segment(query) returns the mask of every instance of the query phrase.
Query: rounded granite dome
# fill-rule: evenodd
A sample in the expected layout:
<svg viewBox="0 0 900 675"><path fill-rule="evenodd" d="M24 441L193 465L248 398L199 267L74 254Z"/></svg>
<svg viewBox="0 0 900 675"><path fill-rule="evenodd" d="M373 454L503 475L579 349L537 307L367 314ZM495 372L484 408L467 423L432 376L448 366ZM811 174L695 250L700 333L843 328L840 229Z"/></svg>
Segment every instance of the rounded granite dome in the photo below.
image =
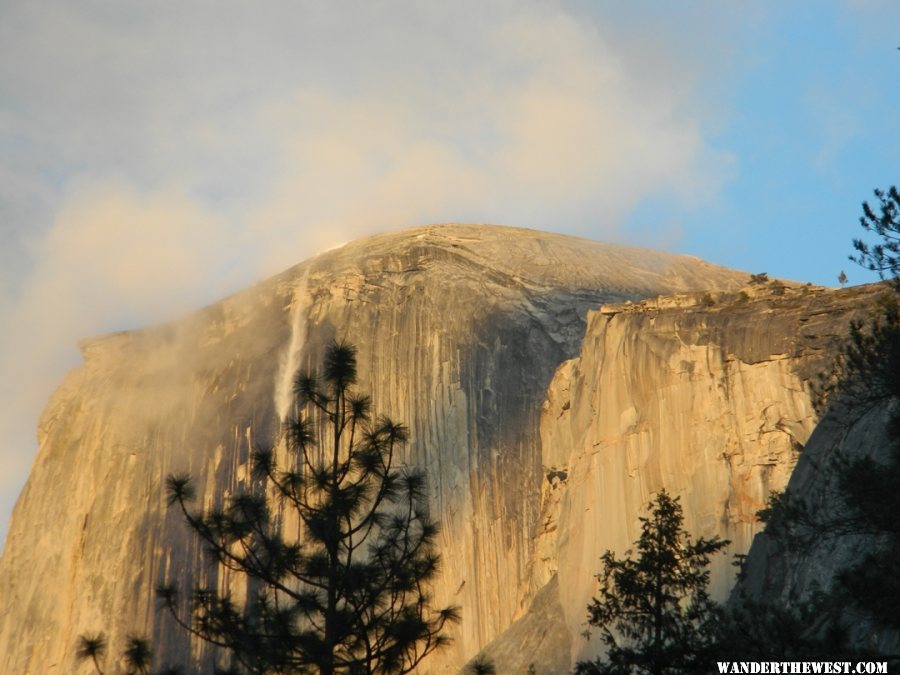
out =
<svg viewBox="0 0 900 675"><path fill-rule="evenodd" d="M512 623L520 609L517 589L529 575L544 483L540 422L548 387L560 364L580 353L588 311L601 305L675 292L735 288L748 276L690 257L524 229L477 225L440 225L376 235L327 251L194 314L160 325L84 341L85 365L71 372L49 402L40 423L40 452L13 516L0 569L0 593L11 610L0 617L0 672L50 672L55 664L70 663L79 633L104 629L113 645L132 632L153 636L154 649L164 661L191 663L189 636L155 612L154 588L165 579L185 585L210 573L188 528L165 509L164 476L187 471L194 476L199 504L211 504L250 485L248 463L253 444L271 439L279 427L295 369L316 366L328 341L338 337L357 345L361 392L371 395L373 410L407 424L411 433L404 460L427 471L431 507L441 524L442 573L433 590L437 605L460 604L464 620L452 630L453 646L431 658L424 672L453 672Z"/></svg>
<svg viewBox="0 0 900 675"><path fill-rule="evenodd" d="M645 297L652 294L702 290L729 290L738 288L746 282L748 273L711 264L692 256L674 254L648 248L600 242L582 238L530 229L491 225L465 224L444 224L412 228L358 239L320 254L296 267L301 270L310 264L315 270L337 272L356 267L368 271L421 271L423 267L443 261L463 261L531 284L560 287L606 289L613 295ZM410 267L397 269L398 261L410 262Z"/></svg>

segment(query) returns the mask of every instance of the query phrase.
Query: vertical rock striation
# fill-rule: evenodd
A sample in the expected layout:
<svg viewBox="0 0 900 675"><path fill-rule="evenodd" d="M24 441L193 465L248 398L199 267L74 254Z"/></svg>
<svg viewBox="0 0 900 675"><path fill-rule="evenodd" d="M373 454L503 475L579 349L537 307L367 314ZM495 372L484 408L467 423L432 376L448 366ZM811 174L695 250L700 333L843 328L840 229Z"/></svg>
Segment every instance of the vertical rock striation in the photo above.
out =
<svg viewBox="0 0 900 675"><path fill-rule="evenodd" d="M663 487L682 499L686 529L698 537L718 536L731 540L727 555L717 557L712 568L712 591L722 601L734 581L732 554L746 553L760 525L754 514L764 506L771 491L783 489L816 422L808 381L828 366L851 318L870 301L877 288L834 292L808 287L785 288L777 283L747 287L742 294L688 294L625 305L607 306L589 313L586 333L578 357L561 365L550 385L542 411L541 428L543 472L542 505L529 573L520 589L520 620L482 653L497 663L499 672L524 672L533 661L539 672L563 673L577 660L594 656L600 645L582 638L600 556L608 549L621 556L639 536L639 519L652 495ZM561 619L568 629L536 635L528 628Z"/></svg>
<svg viewBox="0 0 900 675"><path fill-rule="evenodd" d="M671 419L675 411L650 413L642 399L621 395L622 410L601 409L604 430L613 415L627 444L597 456L593 430L581 443L581 427L588 428L589 397L569 402L569 431L545 426L567 385L557 376L546 411L540 407L557 366L577 353L588 308L672 292L735 287L747 276L686 257L523 230L477 226L427 227L361 240L312 259L246 291L174 323L85 341L83 366L71 372L50 401L40 422L38 457L14 513L0 569L0 673L74 673L74 648L80 632L106 630L114 652L129 631L147 633L158 650L174 660L205 659L204 646L189 644L183 632L155 614L154 586L165 579L229 583L200 563L200 546L177 514L165 509L164 479L171 472L189 471L196 479L199 504L207 506L234 493L247 481L249 448L276 433L285 363L315 367L329 339L343 338L359 346L360 389L372 394L373 408L410 426L409 460L428 471L432 503L442 527L443 570L435 592L437 602L461 605L464 618L452 647L426 666L433 672L453 671L504 630L551 576L593 571L593 550L576 542L579 510L595 508L584 490L576 488L576 471L621 470L627 485L614 488L612 473L603 482L602 508L621 497L627 508L638 508L646 491L669 476L705 476L703 485L727 492L718 474L695 466L741 448L710 445L682 460L673 454L650 473L642 470L666 430L646 431ZM634 363L645 387L649 368L680 369L679 351L609 331L601 342L619 345L601 358L630 358L631 351L651 349ZM568 467L556 545L532 537L542 526L541 496L550 464ZM808 411L797 401L774 408L768 419L775 430L782 418L796 425L783 434L804 435ZM740 469L760 486L740 494L755 502L773 479L760 470ZM578 594L559 583L568 628L581 622L572 611ZM624 505L610 521L618 534L631 532ZM722 515L704 506L693 518L705 526ZM535 551L558 550L556 563L536 559ZM732 501L735 524L751 507ZM539 598L562 617L553 592ZM608 315L591 319L591 338ZM678 437L688 444L692 430L679 426ZM571 453L559 443L579 441ZM545 418L543 457L539 424ZM787 378L788 365L774 367Z"/></svg>

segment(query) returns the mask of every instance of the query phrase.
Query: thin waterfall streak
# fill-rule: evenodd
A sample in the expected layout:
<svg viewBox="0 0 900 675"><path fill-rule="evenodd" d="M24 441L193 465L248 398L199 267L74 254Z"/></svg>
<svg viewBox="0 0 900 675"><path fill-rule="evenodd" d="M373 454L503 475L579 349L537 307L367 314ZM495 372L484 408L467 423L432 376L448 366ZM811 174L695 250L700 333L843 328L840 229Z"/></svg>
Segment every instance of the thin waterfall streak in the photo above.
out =
<svg viewBox="0 0 900 675"><path fill-rule="evenodd" d="M295 374L298 368L302 349L306 340L307 326L307 319L306 315L309 304L308 282L309 270L307 269L295 286L291 304L291 334L290 341L286 349L279 358L279 365L274 394L276 410L280 421L284 422L290 410L291 403L293 399L293 383Z"/></svg>

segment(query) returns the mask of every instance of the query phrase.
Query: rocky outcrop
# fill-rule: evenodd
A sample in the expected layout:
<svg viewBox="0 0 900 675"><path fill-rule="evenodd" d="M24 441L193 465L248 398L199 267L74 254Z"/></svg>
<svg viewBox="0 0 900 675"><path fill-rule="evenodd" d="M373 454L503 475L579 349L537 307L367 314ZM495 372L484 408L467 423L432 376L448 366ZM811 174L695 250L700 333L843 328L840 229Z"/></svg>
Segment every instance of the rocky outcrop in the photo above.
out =
<svg viewBox="0 0 900 675"><path fill-rule="evenodd" d="M552 608L561 613L568 630L530 642L513 628L483 650L502 672L525 672L538 653L569 653L567 665L594 655L600 644L584 640L586 608L595 590L593 575L599 571L599 557L608 549L621 556L639 536L639 517L653 494L663 488L682 499L686 528L696 536L729 538L728 554L715 560L712 570L713 595L723 601L734 581L733 554L745 554L761 525L755 517L773 490L783 489L817 421L809 388L810 377L827 368L851 318L871 301L878 287L833 291L805 286L786 288L777 283L750 286L738 294L687 294L632 304L608 306L589 313L585 338L578 357L561 365L550 385L541 418L543 472L542 505L529 573L521 593L522 625L536 622ZM565 667L537 672L566 672Z"/></svg>
<svg viewBox="0 0 900 675"><path fill-rule="evenodd" d="M167 579L229 583L218 570L202 565L200 547L177 513L166 511L163 480L172 471L194 474L200 504L209 505L233 495L247 480L249 451L255 442L273 437L295 367L314 367L332 337L345 338L359 347L360 389L372 395L373 408L410 426L407 460L427 469L433 511L440 522L443 565L434 600L461 606L463 615L451 648L428 659L427 672L454 672L481 650L503 672L560 673L598 647L580 637L601 554L609 548L620 554L636 539L643 506L663 486L681 498L690 532L731 539L730 553L745 552L759 527L755 515L773 489L783 488L816 423L808 383L829 361L850 317L862 311L878 289L836 291L771 283L740 287L748 276L685 257L510 228L442 225L375 237L328 252L178 322L83 342L84 365L69 374L40 419L40 452L13 516L0 570L0 673L75 673L74 650L79 633L106 629L114 651L130 631L144 632L171 660L204 662L207 652L155 611L154 586ZM728 556L715 561L714 592L723 599L734 577Z"/></svg>
<svg viewBox="0 0 900 675"><path fill-rule="evenodd" d="M200 565L201 549L178 515L165 509L164 479L171 472L189 471L196 478L199 504L208 505L235 493L247 479L249 447L274 435L293 366L316 366L325 344L336 335L359 345L361 389L372 394L373 408L410 426L408 460L428 470L433 507L442 527L443 572L435 593L437 602L461 605L464 619L455 632L453 647L428 662L431 672L453 671L510 626L527 605L564 620L565 631L549 630L548 641L577 627L596 558L592 545L576 541L607 507L615 541L631 539L634 515L651 489L665 479L715 490L716 501L741 481L753 483L730 498L726 521L749 532L742 520L786 470L758 463L766 452L791 454L784 441L758 441L763 437L802 439L810 422L801 394L783 403L774 390L785 381L803 390L780 346L755 365L767 373L746 393L773 401L768 413L749 403L731 413L717 404L694 401L720 426L738 422L732 446L710 442L678 456L699 433L683 423L665 430L681 408L670 396L653 397L651 369L660 369L679 396L704 376L703 354L718 354L717 347L673 324L665 335L652 329L651 313L593 314L581 366L568 371L592 373L606 359L601 409L597 395L572 398L583 379L557 375L544 411L540 408L558 365L576 355L584 335L586 310L608 303L708 288L736 288L747 276L685 257L510 228L444 225L366 239L319 256L253 288L175 323L85 341L83 366L71 372L50 401L40 422L38 458L15 509L0 568L0 673L75 673L74 650L79 633L106 629L113 652L131 630L149 634L157 649L175 660L203 659L205 651L155 612L154 586L170 577L224 583L217 571ZM722 516L720 505L696 496L691 524L710 530ZM729 377L729 397L746 395L736 386L747 370L738 359L715 377ZM614 395L606 390L633 367L636 387ZM539 626L519 624L524 641L534 645ZM565 485L556 516L552 515L553 486ZM600 494L590 497L590 480L602 474ZM734 465L735 478L719 477L724 465ZM670 436L667 454L651 458ZM722 397L710 380L707 396ZM558 573L558 592L547 583ZM749 433L760 447L747 449ZM647 336L629 335L629 324ZM610 423L622 441L613 442Z"/></svg>
<svg viewBox="0 0 900 675"><path fill-rule="evenodd" d="M791 502L804 504L817 526L812 528L802 522L788 525L782 522L760 533L754 540L746 559L740 581L735 588L734 599L748 596L778 606L797 608L817 594L830 590L840 574L863 564L871 554L881 551L890 537L859 525L847 527L840 524L853 521L854 513L847 505L841 482L848 463L866 458L887 466L894 461L896 440L887 433L889 422L898 413L897 402L887 399L865 410L830 409L813 433L788 483L785 494ZM900 649L900 636L896 630L873 622L864 611L847 607L845 617L852 617L845 622L850 643L862 650L883 654L897 654Z"/></svg>

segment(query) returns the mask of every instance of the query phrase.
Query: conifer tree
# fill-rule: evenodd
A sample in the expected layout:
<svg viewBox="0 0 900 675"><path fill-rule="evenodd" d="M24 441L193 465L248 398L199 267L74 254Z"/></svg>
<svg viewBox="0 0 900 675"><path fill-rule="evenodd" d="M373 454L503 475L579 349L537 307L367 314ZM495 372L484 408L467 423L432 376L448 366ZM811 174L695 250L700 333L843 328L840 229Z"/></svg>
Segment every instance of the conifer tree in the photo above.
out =
<svg viewBox="0 0 900 675"><path fill-rule="evenodd" d="M872 233L880 237L880 242L871 245L861 239L853 239L853 245L857 253L849 258L866 269L878 272L882 279L892 279L895 285L900 277L900 193L895 185L886 191L878 189L873 191L878 201L878 212L867 202L863 202L863 214L860 218L860 225L868 233Z"/></svg>
<svg viewBox="0 0 900 675"><path fill-rule="evenodd" d="M598 629L607 653L605 658L578 664L575 672L581 674L608 674L645 673L655 675L666 673L708 672L714 647L715 625L720 610L707 593L710 556L722 550L729 543L719 538L693 540L683 527L683 512L678 498L673 498L663 489L648 506L651 516L641 518L641 534L635 545L637 555L618 559L608 550L602 557L603 571L598 575L599 593L588 607L588 623Z"/></svg>
<svg viewBox="0 0 900 675"><path fill-rule="evenodd" d="M125 665L124 675L180 675L183 671L177 666L168 666L160 670L151 672L152 651L148 639L132 634L126 637L126 645L122 653L121 658ZM103 633L95 634L86 633L79 636L76 654L77 662L90 661L97 675L105 675L108 671L102 669L100 663L107 651L107 642Z"/></svg>
<svg viewBox="0 0 900 675"><path fill-rule="evenodd" d="M878 298L869 319L851 322L849 339L842 345L832 370L824 377L819 389L819 410L841 425L847 437L861 433L859 423L873 413L885 414L884 441L871 445L866 454L852 456L840 451L818 468L818 494L815 502L808 498L809 492L786 491L775 496L760 515L767 524L766 535L787 549L806 558L817 554L820 543L842 538L866 553L840 570L818 599L820 624L827 613L834 615L826 629L837 632L864 623L882 636L900 637L900 619L895 611L900 599L900 414L900 237L900 194L895 186L886 191L875 190L879 203L878 212L865 202L860 223L866 232L880 236L879 243L867 243L857 238L852 244L858 253L850 259L892 283Z"/></svg>
<svg viewBox="0 0 900 675"><path fill-rule="evenodd" d="M100 665L99 661L106 652L106 637L101 633L96 634L83 634L79 636L77 652L76 653L78 662L90 660L96 671L99 675L103 675L103 671Z"/></svg>
<svg viewBox="0 0 900 675"><path fill-rule="evenodd" d="M201 512L188 508L195 491L188 475L168 477L169 503L180 510L217 565L247 580L247 599L239 600L214 588L198 587L191 594L189 616L184 615L175 585L159 587L158 594L177 622L196 637L226 651L229 673L407 673L449 640L443 633L448 623L458 620L456 608L433 609L429 586L439 570L439 557L435 549L437 526L429 515L424 474L399 464L398 454L408 435L404 426L371 414L369 399L353 392L357 374L355 347L335 342L327 350L320 375L298 373L295 382L296 405L282 432L284 452L258 447L251 460L257 489L234 496L223 507ZM299 523L300 536L291 536L282 526L279 509L293 511Z"/></svg>

